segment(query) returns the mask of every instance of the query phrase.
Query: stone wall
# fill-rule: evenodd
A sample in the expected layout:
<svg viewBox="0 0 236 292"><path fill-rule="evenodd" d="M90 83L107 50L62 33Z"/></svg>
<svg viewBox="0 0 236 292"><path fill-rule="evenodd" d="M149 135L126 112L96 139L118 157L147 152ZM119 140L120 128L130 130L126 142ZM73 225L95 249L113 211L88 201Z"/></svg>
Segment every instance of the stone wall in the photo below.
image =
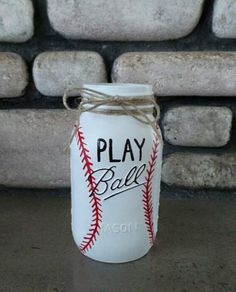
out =
<svg viewBox="0 0 236 292"><path fill-rule="evenodd" d="M177 192L183 189L196 191L209 190L228 190L232 192L236 190L236 129L235 125L236 101L236 5L234 0L149 0L92 1L86 0L0 0L0 186L5 187L26 187L49 188L70 186L68 156L63 151L76 116L63 109L61 97L66 87L77 86L85 82L132 82L152 84L161 108L161 124L165 141L163 169L162 176L163 188Z"/></svg>

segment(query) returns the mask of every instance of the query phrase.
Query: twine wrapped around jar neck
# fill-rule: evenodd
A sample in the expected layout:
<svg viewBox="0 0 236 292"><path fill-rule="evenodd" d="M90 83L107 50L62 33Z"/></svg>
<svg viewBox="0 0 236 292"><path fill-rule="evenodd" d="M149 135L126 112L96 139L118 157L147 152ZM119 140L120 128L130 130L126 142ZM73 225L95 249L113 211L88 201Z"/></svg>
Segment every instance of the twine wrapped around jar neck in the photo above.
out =
<svg viewBox="0 0 236 292"><path fill-rule="evenodd" d="M66 109L70 110L74 110L78 111L78 117L79 119L82 112L90 112L108 115L129 115L141 122L147 124L155 123L159 118L160 115L159 108L152 95L135 97L123 96L112 96L101 92L86 88L75 88L65 91L63 98L63 103ZM77 108L71 108L68 103L69 93L76 90L79 94L79 98L80 102ZM153 107L155 108L156 112L156 118L152 121L147 115L153 113ZM142 107L152 106L149 108L140 108ZM102 106L106 106L106 108L101 108ZM119 108L114 109L114 106ZM107 107L111 107L110 109Z"/></svg>
<svg viewBox="0 0 236 292"><path fill-rule="evenodd" d="M66 109L76 111L78 112L78 119L77 124L81 123L80 122L80 117L83 112L89 112L106 115L126 115L131 116L135 119L144 124L150 125L159 137L157 122L160 116L160 112L159 107L156 102L154 96L151 95L134 97L126 96L118 96L120 95L113 96L97 91L91 89L79 87L66 90L63 96L63 103ZM70 93L76 91L79 93L79 104L77 108L71 108L69 104L68 105L68 100ZM153 116L153 107L156 111L156 117ZM73 138L75 133L72 133L71 142ZM153 119L149 117L151 115Z"/></svg>

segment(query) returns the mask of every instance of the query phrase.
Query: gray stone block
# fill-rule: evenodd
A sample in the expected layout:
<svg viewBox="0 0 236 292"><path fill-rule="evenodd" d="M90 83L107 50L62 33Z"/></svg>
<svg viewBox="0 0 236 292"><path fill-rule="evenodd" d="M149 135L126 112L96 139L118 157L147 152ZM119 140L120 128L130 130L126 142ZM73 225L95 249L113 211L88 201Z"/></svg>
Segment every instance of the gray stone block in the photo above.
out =
<svg viewBox="0 0 236 292"><path fill-rule="evenodd" d="M213 31L217 37L222 38L236 38L236 1L234 0L215 0L214 4L213 17L212 25Z"/></svg>
<svg viewBox="0 0 236 292"><path fill-rule="evenodd" d="M136 83L147 83L152 84L156 94L162 96L179 96L183 95L188 96L235 96L236 88L235 76L236 76L236 52L140 52L122 54L114 63L113 70L113 82Z"/></svg>
<svg viewBox="0 0 236 292"><path fill-rule="evenodd" d="M75 121L77 117L77 113L64 110L33 110L27 109L25 110L1 110L0 113L0 166L0 185L11 187L53 188L56 187L67 187L70 185L69 164L69 154L62 151L68 142Z"/></svg>
<svg viewBox="0 0 236 292"><path fill-rule="evenodd" d="M99 83L107 81L106 76L106 71L103 59L100 55L94 52L86 52L66 51L64 52L45 52L37 56L34 62L33 69L33 75L36 87L43 95L50 96L62 96L64 92L67 88L72 88L81 86L84 83Z"/></svg>
<svg viewBox="0 0 236 292"><path fill-rule="evenodd" d="M165 140L174 145L200 147L220 147L226 145L230 138L230 132L232 124L232 112L229 108L225 107L203 106L179 106L168 110L165 114L162 122Z"/></svg>
<svg viewBox="0 0 236 292"><path fill-rule="evenodd" d="M176 39L188 35L197 26L202 10L204 0L148 0L124 0L116 1L98 0L94 1L88 0L78 0L74 1L62 0L47 0L48 6L48 14L52 27L61 34L68 38L79 39L105 40L109 41L113 40L118 41L138 41L142 40L153 41L172 39Z"/></svg>
<svg viewBox="0 0 236 292"><path fill-rule="evenodd" d="M28 83L28 74L26 65L23 59L18 55L14 53L4 53L0 52L0 98L17 97L22 96Z"/></svg>
<svg viewBox="0 0 236 292"><path fill-rule="evenodd" d="M236 153L219 155L207 154L181 153L176 153L171 155L164 160L162 172L162 181L168 185L172 186L176 186L190 188L204 188L211 189L209 188L224 189L236 189Z"/></svg>
<svg viewBox="0 0 236 292"><path fill-rule="evenodd" d="M31 38L33 34L34 27L33 20L33 6L31 0L0 0L0 42L24 42Z"/></svg>

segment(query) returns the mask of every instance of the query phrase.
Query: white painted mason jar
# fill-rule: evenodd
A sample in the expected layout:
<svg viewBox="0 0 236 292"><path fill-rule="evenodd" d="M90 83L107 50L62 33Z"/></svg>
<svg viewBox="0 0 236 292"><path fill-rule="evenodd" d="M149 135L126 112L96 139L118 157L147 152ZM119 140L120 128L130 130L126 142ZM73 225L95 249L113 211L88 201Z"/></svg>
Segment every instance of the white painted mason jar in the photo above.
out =
<svg viewBox="0 0 236 292"><path fill-rule="evenodd" d="M153 104L142 104L142 100L153 98L153 93L151 85L131 84L85 84L84 88L97 91L106 94L98 97L103 104L90 111L92 105L87 104L83 107L89 111L81 111L79 124L75 126L74 136L70 145L71 155L71 181L72 203L72 231L74 239L81 252L94 260L111 263L120 263L135 260L145 255L153 245L157 232L159 200L161 173L162 151L163 143L160 129L153 115ZM126 108L119 104L104 104L108 98L118 96L119 100L125 101L131 98L137 99L137 105L124 104ZM85 90L83 95L88 101L94 97L92 93ZM155 126L142 122L144 115L154 122ZM139 109L142 113L138 114Z"/></svg>

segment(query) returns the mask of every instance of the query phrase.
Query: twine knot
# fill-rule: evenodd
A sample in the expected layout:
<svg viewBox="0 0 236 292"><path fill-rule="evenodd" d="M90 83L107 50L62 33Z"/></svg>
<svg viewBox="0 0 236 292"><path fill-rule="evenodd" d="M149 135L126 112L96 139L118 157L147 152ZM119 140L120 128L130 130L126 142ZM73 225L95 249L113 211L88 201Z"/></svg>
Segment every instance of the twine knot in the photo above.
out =
<svg viewBox="0 0 236 292"><path fill-rule="evenodd" d="M136 97L124 96L118 96L120 95L113 96L97 91L91 89L79 87L66 90L63 96L63 103L66 109L76 111L78 112L78 125L80 121L80 117L83 112L89 112L106 115L127 115L131 116L135 119L144 124L150 125L159 137L157 122L160 116L160 111L158 106L153 95L141 96ZM77 107L73 108L69 105L68 100L70 93L76 90L79 94L79 103ZM155 108L156 114L154 118L153 111ZM71 142L73 138L75 133L72 133Z"/></svg>

